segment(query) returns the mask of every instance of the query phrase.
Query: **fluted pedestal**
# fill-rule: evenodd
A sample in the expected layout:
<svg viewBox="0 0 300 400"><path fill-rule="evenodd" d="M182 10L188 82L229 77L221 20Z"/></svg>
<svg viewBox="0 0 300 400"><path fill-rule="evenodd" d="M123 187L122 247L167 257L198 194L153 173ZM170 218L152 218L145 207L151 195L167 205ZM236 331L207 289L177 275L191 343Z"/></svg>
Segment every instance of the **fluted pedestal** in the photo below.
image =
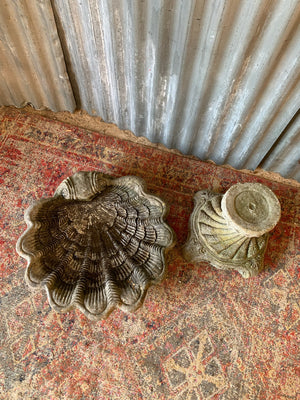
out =
<svg viewBox="0 0 300 400"><path fill-rule="evenodd" d="M217 268L222 269L233 269L238 271L243 277L247 278L258 274L264 267L263 261L270 231L275 227L279 220L281 211L279 201L273 192L266 186L256 183L246 183L233 185L224 195L218 194L208 191L198 191L194 197L195 205L189 221L189 237L183 249L184 257L189 261L195 262L206 261Z"/></svg>

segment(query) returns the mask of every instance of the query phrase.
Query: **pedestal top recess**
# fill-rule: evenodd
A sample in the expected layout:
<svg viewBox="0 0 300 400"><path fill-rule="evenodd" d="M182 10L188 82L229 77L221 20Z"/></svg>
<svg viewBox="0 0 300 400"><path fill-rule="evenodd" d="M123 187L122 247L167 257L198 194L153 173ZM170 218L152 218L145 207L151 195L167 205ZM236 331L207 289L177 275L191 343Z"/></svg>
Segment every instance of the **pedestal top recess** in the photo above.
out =
<svg viewBox="0 0 300 400"><path fill-rule="evenodd" d="M224 217L227 220L228 224L240 233L250 237L258 237L271 230L276 226L280 218L281 212L280 204L275 194L267 186L257 183L246 183L242 184L237 184L231 187L224 195L222 199L221 206Z"/></svg>

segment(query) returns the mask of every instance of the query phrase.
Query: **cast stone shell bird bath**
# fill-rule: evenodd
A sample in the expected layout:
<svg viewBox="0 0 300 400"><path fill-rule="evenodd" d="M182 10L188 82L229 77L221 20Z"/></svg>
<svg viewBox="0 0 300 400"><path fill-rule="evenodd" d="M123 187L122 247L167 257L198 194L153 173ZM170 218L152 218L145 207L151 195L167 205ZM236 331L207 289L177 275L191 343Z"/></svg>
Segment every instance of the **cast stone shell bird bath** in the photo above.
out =
<svg viewBox="0 0 300 400"><path fill-rule="evenodd" d="M149 286L161 281L165 273L165 253L174 243L174 233L164 221L166 206L162 200L145 192L145 185L142 179L132 176L127 176L113 179L98 172L85 172L81 171L61 182L53 197L39 200L26 210L25 217L27 228L17 243L17 251L28 263L24 278L30 287L44 286L51 306L58 311L66 311L77 306L89 319L96 320L106 317L116 308L131 312L141 306Z"/></svg>

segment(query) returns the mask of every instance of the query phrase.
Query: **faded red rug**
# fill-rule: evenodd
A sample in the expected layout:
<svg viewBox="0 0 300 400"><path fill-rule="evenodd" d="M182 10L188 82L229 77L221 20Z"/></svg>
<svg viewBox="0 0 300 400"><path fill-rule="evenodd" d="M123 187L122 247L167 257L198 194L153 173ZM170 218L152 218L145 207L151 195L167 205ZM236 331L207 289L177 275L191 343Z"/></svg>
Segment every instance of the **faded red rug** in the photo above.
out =
<svg viewBox="0 0 300 400"><path fill-rule="evenodd" d="M0 181L1 204L0 213L0 282L1 304L0 333L0 399L117 399L121 400L146 399L218 399L222 400L261 399L300 400L300 310L299 306L300 240L299 186L292 183L267 180L254 174L237 171L154 148L89 131L10 108L1 108L0 113ZM177 245L172 251L166 279L161 284L150 287L143 307L133 314L114 311L107 320L92 322L77 310L64 314L58 314L50 308L44 291L31 292L24 282L25 261L18 256L15 250L16 241L26 227L23 217L25 209L36 199L52 196L55 189L62 180L80 170L99 170L112 176L133 175L143 177L151 193L159 196L171 206L167 221L177 234ZM236 182L260 182L271 188L279 198L282 208L281 220L271 235L265 259L266 270L257 277L245 280L238 273L218 270L204 263L194 265L185 262L181 255L181 247L187 236L188 219L193 207L194 192L204 188L223 193Z"/></svg>

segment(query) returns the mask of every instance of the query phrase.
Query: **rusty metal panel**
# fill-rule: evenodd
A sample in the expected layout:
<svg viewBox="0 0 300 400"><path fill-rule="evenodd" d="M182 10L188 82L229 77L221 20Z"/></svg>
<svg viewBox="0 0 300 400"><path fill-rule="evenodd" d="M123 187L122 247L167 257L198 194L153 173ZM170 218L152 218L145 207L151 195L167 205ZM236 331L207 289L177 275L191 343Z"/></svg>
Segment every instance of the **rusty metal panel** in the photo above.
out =
<svg viewBox="0 0 300 400"><path fill-rule="evenodd" d="M20 107L30 102L37 110L46 107L55 110L65 110L74 111L75 103L65 64L64 57L57 31L50 0L33 1L29 0L2 0L0 10L0 105L12 105Z"/></svg>

